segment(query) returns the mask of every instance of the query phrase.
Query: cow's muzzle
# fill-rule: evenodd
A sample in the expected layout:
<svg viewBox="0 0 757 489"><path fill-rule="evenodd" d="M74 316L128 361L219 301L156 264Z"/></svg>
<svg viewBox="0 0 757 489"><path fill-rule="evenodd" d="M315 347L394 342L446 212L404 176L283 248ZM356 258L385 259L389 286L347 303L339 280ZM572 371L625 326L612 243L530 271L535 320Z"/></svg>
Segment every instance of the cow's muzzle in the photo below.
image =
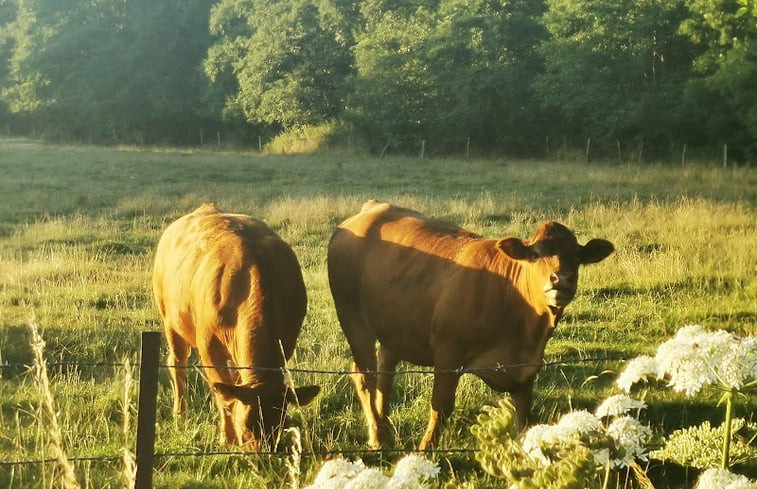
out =
<svg viewBox="0 0 757 489"><path fill-rule="evenodd" d="M545 289L545 293L548 305L552 307L557 307L561 308L567 306L571 302L575 295L575 290L564 288L550 287Z"/></svg>

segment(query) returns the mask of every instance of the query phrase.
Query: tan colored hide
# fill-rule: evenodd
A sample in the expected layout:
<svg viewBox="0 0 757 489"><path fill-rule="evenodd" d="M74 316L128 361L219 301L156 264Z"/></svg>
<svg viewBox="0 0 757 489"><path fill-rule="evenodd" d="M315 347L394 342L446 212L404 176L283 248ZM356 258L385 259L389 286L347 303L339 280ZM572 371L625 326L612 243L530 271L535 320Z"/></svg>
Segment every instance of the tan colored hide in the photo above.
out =
<svg viewBox="0 0 757 489"><path fill-rule="evenodd" d="M370 371L393 371L400 360L441 370L523 364L534 366L476 373L494 390L510 392L514 399L520 420L524 424L530 412L533 383L542 361L545 346L564 310L576 293L579 265L601 261L614 250L607 240L592 240L581 247L571 231L556 222L544 223L528 242L516 238L486 239L460 228L428 218L416 212L369 200L358 214L344 221L334 233L328 249L328 268L330 285L340 323L350 345L355 361L353 379L368 425L369 444L375 448L391 440L392 435L388 420L392 374L366 374ZM436 445L440 422L452 412L459 377L458 373L436 372L434 379L430 419L419 448L426 449Z"/></svg>
<svg viewBox="0 0 757 489"><path fill-rule="evenodd" d="M193 212L180 218L167 227L158 243L153 272L154 295L164 325L168 349L168 365L174 391L174 415L185 411L186 366L191 348L196 348L203 365L214 366L203 370L213 392L219 415L222 441L251 450L272 447L283 423L287 402L295 401L295 395L285 385L281 371L225 368L230 367L259 367L282 368L293 352L306 310L306 293L298 260L289 246L263 222L243 215L221 213L210 204L205 204ZM308 403L318 392L316 385L295 390L300 404Z"/></svg>

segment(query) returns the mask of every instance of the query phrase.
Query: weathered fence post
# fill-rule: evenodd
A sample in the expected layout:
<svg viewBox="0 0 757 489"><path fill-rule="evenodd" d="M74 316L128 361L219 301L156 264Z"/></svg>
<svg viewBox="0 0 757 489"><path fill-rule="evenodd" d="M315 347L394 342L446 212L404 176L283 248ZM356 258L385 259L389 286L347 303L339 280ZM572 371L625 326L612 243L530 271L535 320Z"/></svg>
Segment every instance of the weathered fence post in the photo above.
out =
<svg viewBox="0 0 757 489"><path fill-rule="evenodd" d="M724 144L723 149L723 168L726 168L727 166L728 158L727 154L728 154L727 148L727 144Z"/></svg>
<svg viewBox="0 0 757 489"><path fill-rule="evenodd" d="M142 332L141 359L137 423L136 458L136 472L135 489L151 489L152 485L156 416L160 339L162 335L158 332Z"/></svg>
<svg viewBox="0 0 757 489"><path fill-rule="evenodd" d="M588 163L589 161L590 147L591 139L590 136L587 140L586 146L585 157L585 163Z"/></svg>

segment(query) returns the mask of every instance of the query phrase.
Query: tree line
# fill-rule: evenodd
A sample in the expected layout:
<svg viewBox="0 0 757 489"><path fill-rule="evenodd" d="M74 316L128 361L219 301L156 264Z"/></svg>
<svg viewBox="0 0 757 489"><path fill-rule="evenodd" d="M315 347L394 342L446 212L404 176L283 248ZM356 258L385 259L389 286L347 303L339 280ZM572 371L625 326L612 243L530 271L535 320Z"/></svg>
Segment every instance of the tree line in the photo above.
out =
<svg viewBox="0 0 757 489"><path fill-rule="evenodd" d="M757 0L360 0L51 0L0 0L0 114L7 132L42 136L68 141L141 144L197 144L201 134L241 143L316 127L324 137L376 150L414 151L423 140L438 153L457 151L465 145L487 153L540 154L559 141L593 141L614 147L617 142L663 158L680 145L727 145L732 155L749 161L757 152Z"/></svg>

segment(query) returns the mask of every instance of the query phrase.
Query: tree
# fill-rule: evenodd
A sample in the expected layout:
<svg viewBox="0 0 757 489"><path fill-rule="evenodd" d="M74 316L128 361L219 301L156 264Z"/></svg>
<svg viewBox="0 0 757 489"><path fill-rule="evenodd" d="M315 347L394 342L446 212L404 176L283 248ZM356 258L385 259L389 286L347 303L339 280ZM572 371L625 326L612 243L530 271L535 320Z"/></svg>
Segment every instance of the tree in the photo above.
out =
<svg viewBox="0 0 757 489"><path fill-rule="evenodd" d="M676 134L683 87L689 74L692 50L687 41L678 34L677 29L687 12L680 1L654 0L620 0L616 2L601 0L549 0L549 9L543 20L552 37L539 48L545 59L545 72L536 79L535 86L545 106L556 109L564 119L563 131L584 136L599 136L614 145L615 141L637 138L666 147Z"/></svg>
<svg viewBox="0 0 757 489"><path fill-rule="evenodd" d="M186 135L175 132L173 128L186 126L197 120L201 85L198 67L208 45L207 22L211 0L153 2L146 0L115 2L104 0L70 0L62 9L60 2L53 0L18 0L18 15L12 29L14 46L6 88L2 96L13 112L26 115L40 131L59 137L105 141L144 142L185 140Z"/></svg>
<svg viewBox="0 0 757 489"><path fill-rule="evenodd" d="M382 1L364 3L365 30L359 35L355 49L357 74L353 80L354 93L348 105L348 116L356 127L369 138L383 145L390 142L399 147L417 146L420 139L434 139L434 147L444 150L461 149L468 136L481 148L492 149L498 144L509 143L511 149L515 140L524 136L528 127L527 120L533 115L529 82L541 64L533 49L544 33L535 20L541 12L542 2L473 0L409 1Z"/></svg>
<svg viewBox="0 0 757 489"><path fill-rule="evenodd" d="M6 86L8 82L10 60L12 56L14 44L12 35L10 33L18 11L18 6L16 0L0 0L0 87ZM9 124L10 118L10 112L7 104L0 94L0 120Z"/></svg>
<svg viewBox="0 0 757 489"><path fill-rule="evenodd" d="M695 72L687 84L686 99L692 126L700 129L693 133L707 139L730 143L741 148L742 155L757 154L757 93L754 88L757 77L757 4L752 0L740 0L736 2L729 0L686 0L692 16L682 24L681 30L701 50L694 63Z"/></svg>
<svg viewBox="0 0 757 489"><path fill-rule="evenodd" d="M350 55L348 46L339 40L338 32L324 20L319 7L310 0L300 0L284 3L274 1L253 3L239 0L223 0L214 7L211 19L211 30L218 38L211 48L205 63L205 73L218 90L214 100L224 99L224 110L227 115L242 114L247 122L285 127L319 124L336 117L342 112L343 83L350 70Z"/></svg>

